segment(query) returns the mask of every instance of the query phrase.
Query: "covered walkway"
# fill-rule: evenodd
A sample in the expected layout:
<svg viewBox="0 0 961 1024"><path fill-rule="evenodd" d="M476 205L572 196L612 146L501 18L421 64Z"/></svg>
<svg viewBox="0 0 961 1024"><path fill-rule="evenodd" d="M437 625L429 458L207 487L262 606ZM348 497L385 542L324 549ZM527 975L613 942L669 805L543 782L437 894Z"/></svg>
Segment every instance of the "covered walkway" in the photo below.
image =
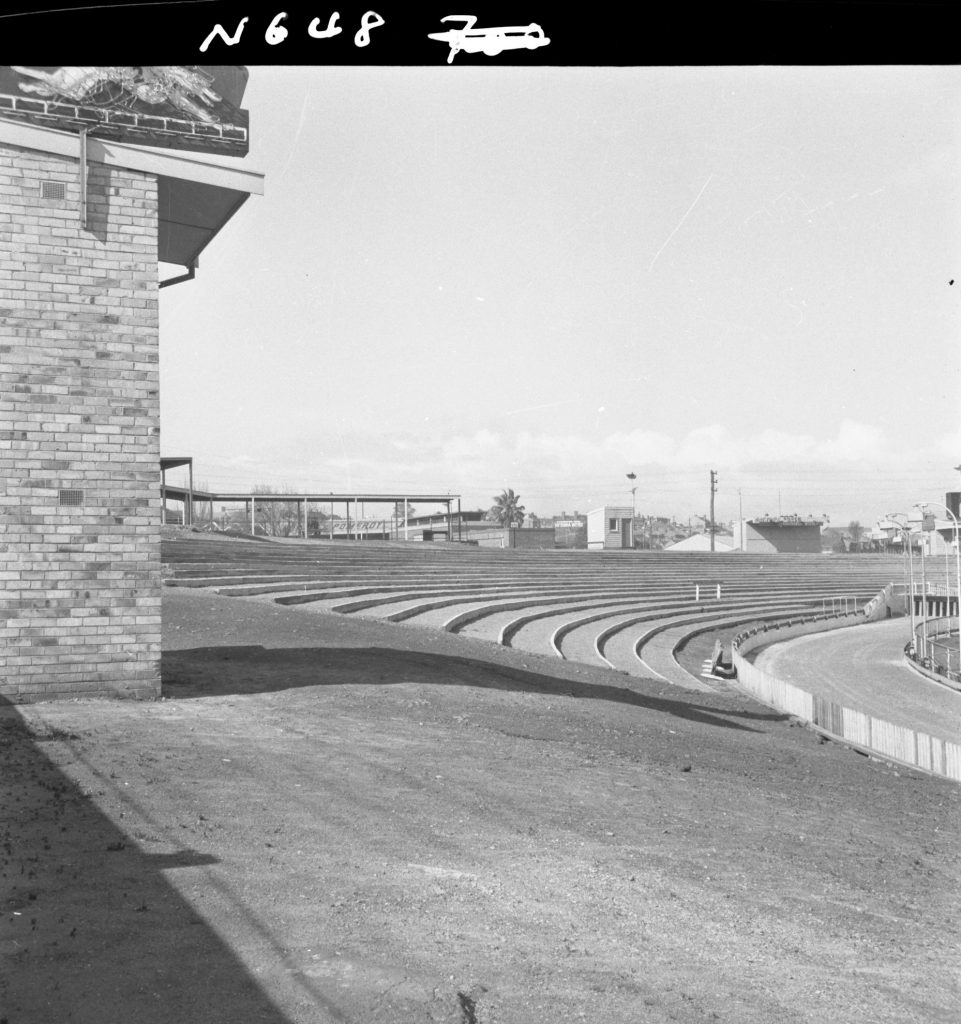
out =
<svg viewBox="0 0 961 1024"><path fill-rule="evenodd" d="M193 461L191 457L161 458L161 495L165 522L168 518L168 502L182 503L183 511L177 522L187 527L198 522L215 523L214 505L244 505L246 521L250 524L250 532L255 533L258 505L274 503L294 504L298 506L298 535L308 537L309 505L324 505L330 508L329 528L331 540L336 536L357 539L375 534L376 530L396 519L397 532L408 529L407 515L393 515L393 510L400 506L405 510L414 506L441 505L446 511L442 514L449 539L459 539L461 522L460 495L447 494L398 492L386 493L344 492L259 493L254 491L222 492L198 490L193 487ZM167 469L188 467L188 481L186 485L171 485L166 482ZM368 504L385 510L385 514L374 516L365 514ZM335 508L342 505L344 509L344 518L334 522Z"/></svg>

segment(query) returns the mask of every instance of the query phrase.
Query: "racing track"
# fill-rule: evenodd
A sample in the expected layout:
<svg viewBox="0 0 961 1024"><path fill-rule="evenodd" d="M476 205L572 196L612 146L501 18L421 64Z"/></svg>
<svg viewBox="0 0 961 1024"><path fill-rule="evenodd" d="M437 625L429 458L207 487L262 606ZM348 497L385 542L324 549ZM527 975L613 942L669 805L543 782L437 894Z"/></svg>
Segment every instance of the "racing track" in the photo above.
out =
<svg viewBox="0 0 961 1024"><path fill-rule="evenodd" d="M777 643L757 651L750 657L758 668L783 681L846 706L856 708L877 718L957 743L961 734L961 694L914 671L904 663L902 649L910 634L906 619L894 619L883 622L862 624L858 627L808 635Z"/></svg>

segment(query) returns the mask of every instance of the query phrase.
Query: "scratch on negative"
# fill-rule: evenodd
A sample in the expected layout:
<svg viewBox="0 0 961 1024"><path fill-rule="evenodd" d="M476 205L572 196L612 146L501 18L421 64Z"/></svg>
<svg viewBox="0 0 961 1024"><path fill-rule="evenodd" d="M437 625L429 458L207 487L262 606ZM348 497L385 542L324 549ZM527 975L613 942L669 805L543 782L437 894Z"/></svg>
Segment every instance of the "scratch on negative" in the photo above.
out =
<svg viewBox="0 0 961 1024"><path fill-rule="evenodd" d="M303 97L301 109L297 126L294 138L289 145L288 156L283 166L277 176L277 180L281 180L285 175L288 168L292 160L304 126L307 106L311 95L311 88L309 80Z"/></svg>
<svg viewBox="0 0 961 1024"><path fill-rule="evenodd" d="M713 177L713 172L705 182L698 194L688 209L662 245L655 254L649 266L649 271L652 270L656 261L678 231L682 226L697 204Z"/></svg>

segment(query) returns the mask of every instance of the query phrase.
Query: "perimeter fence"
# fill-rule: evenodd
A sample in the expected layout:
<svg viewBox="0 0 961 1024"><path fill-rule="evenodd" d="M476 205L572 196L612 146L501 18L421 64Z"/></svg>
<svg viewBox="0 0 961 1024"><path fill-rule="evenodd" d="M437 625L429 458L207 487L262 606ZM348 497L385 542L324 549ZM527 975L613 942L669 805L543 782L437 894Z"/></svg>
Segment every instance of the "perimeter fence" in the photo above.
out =
<svg viewBox="0 0 961 1024"><path fill-rule="evenodd" d="M957 616L923 620L916 626L914 642L905 648L905 654L923 669L954 683L961 683L961 652L959 652L958 625Z"/></svg>
<svg viewBox="0 0 961 1024"><path fill-rule="evenodd" d="M824 632L886 618L890 613L892 587L887 587L860 611L839 615L823 615L792 619L760 626L736 635L732 643L732 658L737 674L738 685L767 705L795 716L825 734L871 754L961 782L961 744L894 724L812 693L763 671L746 657L750 652L769 644L817 632Z"/></svg>

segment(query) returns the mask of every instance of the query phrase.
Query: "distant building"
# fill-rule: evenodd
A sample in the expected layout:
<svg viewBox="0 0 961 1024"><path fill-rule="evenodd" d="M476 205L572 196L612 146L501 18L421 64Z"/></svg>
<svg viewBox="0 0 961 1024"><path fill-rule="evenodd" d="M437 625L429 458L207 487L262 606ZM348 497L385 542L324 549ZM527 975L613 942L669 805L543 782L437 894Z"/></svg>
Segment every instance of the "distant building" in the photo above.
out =
<svg viewBox="0 0 961 1024"><path fill-rule="evenodd" d="M587 545L590 550L619 549L632 549L634 545L634 534L633 513L631 508L618 506L605 506L587 513Z"/></svg>
<svg viewBox="0 0 961 1024"><path fill-rule="evenodd" d="M554 540L555 547L566 549L578 548L582 549L587 547L587 516L576 513L571 516L564 515L553 518Z"/></svg>
<svg viewBox="0 0 961 1024"><path fill-rule="evenodd" d="M645 515L638 516L635 525L636 548L647 550L663 550L678 542L687 539L692 535L689 525L680 524L676 522L669 516L655 516Z"/></svg>
<svg viewBox="0 0 961 1024"><path fill-rule="evenodd" d="M748 553L807 553L820 554L822 550L821 537L822 521L812 517L803 517L795 515L773 516L766 515L740 521L739 526L740 549Z"/></svg>
<svg viewBox="0 0 961 1024"><path fill-rule="evenodd" d="M405 524L403 516L396 516L388 522L390 539L418 541L466 541L472 539L475 531L488 529L492 525L484 519L486 513L480 510L474 511L463 510L458 512L422 514L409 516Z"/></svg>

